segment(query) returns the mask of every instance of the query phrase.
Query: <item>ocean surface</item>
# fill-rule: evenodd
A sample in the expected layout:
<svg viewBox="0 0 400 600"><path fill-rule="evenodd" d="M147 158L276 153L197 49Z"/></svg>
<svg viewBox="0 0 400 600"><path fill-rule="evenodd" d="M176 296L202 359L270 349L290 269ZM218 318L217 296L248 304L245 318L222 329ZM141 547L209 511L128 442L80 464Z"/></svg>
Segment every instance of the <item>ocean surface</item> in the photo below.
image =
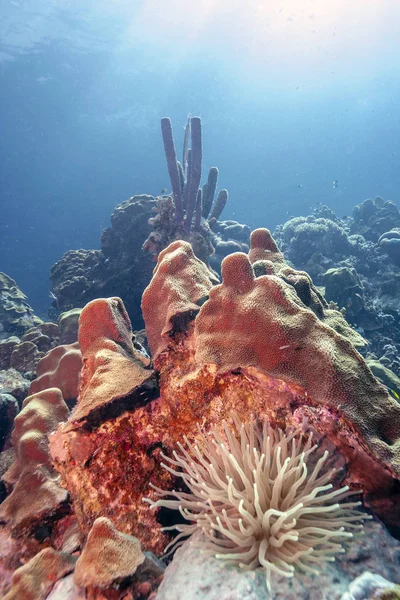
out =
<svg viewBox="0 0 400 600"><path fill-rule="evenodd" d="M170 187L160 131L160 117L172 117L177 144L180 149L188 113L202 117L204 140L204 174L214 165L220 169L220 187L226 187L231 195L223 217L272 230L293 215L308 215L319 202L329 205L340 217L351 214L354 205L369 197L381 196L386 200L400 201L400 105L399 33L400 3L396 0L247 0L199 0L195 2L176 0L0 0L0 269L16 280L37 313L44 316L49 305L49 268L70 248L98 248L101 234L116 204L137 193L157 194Z"/></svg>

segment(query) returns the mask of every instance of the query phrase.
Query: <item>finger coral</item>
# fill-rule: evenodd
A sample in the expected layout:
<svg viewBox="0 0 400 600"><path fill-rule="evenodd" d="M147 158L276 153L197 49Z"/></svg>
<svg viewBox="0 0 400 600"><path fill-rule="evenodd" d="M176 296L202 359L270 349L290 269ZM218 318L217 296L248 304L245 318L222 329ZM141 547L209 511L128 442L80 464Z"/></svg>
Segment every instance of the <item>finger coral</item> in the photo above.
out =
<svg viewBox="0 0 400 600"><path fill-rule="evenodd" d="M151 253L154 259L167 245L175 240L189 240L196 255L208 265L210 257L214 254L214 247L212 242L216 237L212 232L228 200L228 192L224 189L220 191L214 203L214 199L219 173L215 166L210 169L207 183L201 188L199 187L202 173L202 126L200 117L189 117L185 130L183 157L182 163L177 160L176 150L170 118L162 118L161 127L168 170L172 188L171 194L157 197L156 215L149 220L149 224L154 228L143 245L144 250Z"/></svg>
<svg viewBox="0 0 400 600"><path fill-rule="evenodd" d="M154 507L164 507L178 510L189 523L179 524L165 529L177 529L180 533L170 545L173 549L182 543L182 539L201 530L203 536L196 538L196 544L205 551L226 562L246 569L265 568L267 586L270 590L271 573L293 578L295 570L317 574L324 563L334 561L334 554L344 552L342 544L362 528L362 522L368 517L357 509L359 502L338 503L352 494L347 486L332 490L333 469L324 472L323 468L329 452L318 458L313 457L317 446L312 444L312 435L305 441L299 430L285 431L273 429L265 418L262 427L253 421L246 425L237 423L231 429L225 422L222 436L215 428L207 435L200 434L195 444L185 438L186 448L178 442L179 452L174 451L173 458L163 455L165 469L182 480L190 491L164 491L153 486L160 499L156 501L145 499Z"/></svg>

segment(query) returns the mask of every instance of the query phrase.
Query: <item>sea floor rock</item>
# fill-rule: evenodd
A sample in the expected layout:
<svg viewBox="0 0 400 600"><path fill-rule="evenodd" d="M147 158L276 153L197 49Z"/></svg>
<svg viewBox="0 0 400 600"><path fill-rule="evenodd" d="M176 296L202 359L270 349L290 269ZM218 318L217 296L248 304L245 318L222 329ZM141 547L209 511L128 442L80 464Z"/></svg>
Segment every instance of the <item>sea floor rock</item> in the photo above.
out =
<svg viewBox="0 0 400 600"><path fill-rule="evenodd" d="M27 330L42 323L41 319L36 316L33 310L27 302L27 297L19 288L16 282L11 277L0 271L0 322L2 327L0 329L0 337L4 339L14 335L19 336L23 335Z"/></svg>
<svg viewBox="0 0 400 600"><path fill-rule="evenodd" d="M14 420L19 410L17 400L11 394L5 393L0 393L0 450L7 450L11 445L11 433Z"/></svg>
<svg viewBox="0 0 400 600"><path fill-rule="evenodd" d="M47 600L85 600L86 594L84 588L78 587L74 582L74 577L72 573L57 582L47 597Z"/></svg>
<svg viewBox="0 0 400 600"><path fill-rule="evenodd" d="M366 571L351 583L347 592L342 596L340 600L387 600L391 599L394 600L398 595L391 595L391 591L395 591L398 586L379 575Z"/></svg>
<svg viewBox="0 0 400 600"><path fill-rule="evenodd" d="M23 375L16 370L12 368L5 370L0 370L0 393L5 394L10 394L15 397L20 405L28 394L31 381L23 377Z"/></svg>
<svg viewBox="0 0 400 600"><path fill-rule="evenodd" d="M339 600L355 578L368 571L378 574L391 582L400 583L400 542L391 537L382 524L377 521L371 521L365 524L365 535L350 541L346 554L337 557L336 562L329 564L319 577L313 577L297 575L292 579L277 576L272 578L272 591L268 592L265 582L265 577L262 571L244 571L232 566L224 566L223 562L200 553L194 546L194 540L189 540L177 551L173 560L167 568L155 600Z"/></svg>

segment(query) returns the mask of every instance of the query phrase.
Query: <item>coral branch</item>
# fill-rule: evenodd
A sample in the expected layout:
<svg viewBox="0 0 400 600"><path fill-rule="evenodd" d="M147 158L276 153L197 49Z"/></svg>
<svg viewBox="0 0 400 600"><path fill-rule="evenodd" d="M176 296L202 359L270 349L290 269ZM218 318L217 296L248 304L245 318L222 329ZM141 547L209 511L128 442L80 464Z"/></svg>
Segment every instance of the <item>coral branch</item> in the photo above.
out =
<svg viewBox="0 0 400 600"><path fill-rule="evenodd" d="M225 188L219 192L218 196L211 213L209 217L209 220L213 219L218 220L227 202L228 198L228 192Z"/></svg>
<svg viewBox="0 0 400 600"><path fill-rule="evenodd" d="M203 199L203 194L201 189L198 190L198 191L196 203L195 218L194 229L195 231L199 231L200 229L202 213Z"/></svg>
<svg viewBox="0 0 400 600"><path fill-rule="evenodd" d="M209 172L208 179L207 183L203 185L203 217L206 218L208 217L213 203L214 199L215 192L218 180L219 173L218 168L212 167Z"/></svg>
<svg viewBox="0 0 400 600"><path fill-rule="evenodd" d="M192 164L191 168L190 179L187 183L188 187L187 206L186 211L185 228L188 233L190 232L193 215L195 210L197 195L200 183L201 175L202 149L202 137L201 120L198 116L191 118L191 156Z"/></svg>
<svg viewBox="0 0 400 600"><path fill-rule="evenodd" d="M188 161L189 149L189 140L191 133L191 116L189 113L187 123L185 129L184 143L183 150L183 163L182 161L183 173L186 179L187 175Z"/></svg>
<svg viewBox="0 0 400 600"><path fill-rule="evenodd" d="M178 222L183 219L182 195L180 177L177 162L176 153L172 130L172 126L170 118L166 117L161 119L161 126L167 164L172 187L175 204L175 217Z"/></svg>

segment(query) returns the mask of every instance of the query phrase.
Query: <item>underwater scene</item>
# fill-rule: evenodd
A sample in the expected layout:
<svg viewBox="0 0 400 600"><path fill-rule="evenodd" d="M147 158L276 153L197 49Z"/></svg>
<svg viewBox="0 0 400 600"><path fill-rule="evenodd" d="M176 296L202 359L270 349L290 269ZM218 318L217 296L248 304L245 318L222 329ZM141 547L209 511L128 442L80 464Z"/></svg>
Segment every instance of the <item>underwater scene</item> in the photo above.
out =
<svg viewBox="0 0 400 600"><path fill-rule="evenodd" d="M0 11L0 599L17 600L400 600L400 69L400 1L389 0L3 0Z"/></svg>

